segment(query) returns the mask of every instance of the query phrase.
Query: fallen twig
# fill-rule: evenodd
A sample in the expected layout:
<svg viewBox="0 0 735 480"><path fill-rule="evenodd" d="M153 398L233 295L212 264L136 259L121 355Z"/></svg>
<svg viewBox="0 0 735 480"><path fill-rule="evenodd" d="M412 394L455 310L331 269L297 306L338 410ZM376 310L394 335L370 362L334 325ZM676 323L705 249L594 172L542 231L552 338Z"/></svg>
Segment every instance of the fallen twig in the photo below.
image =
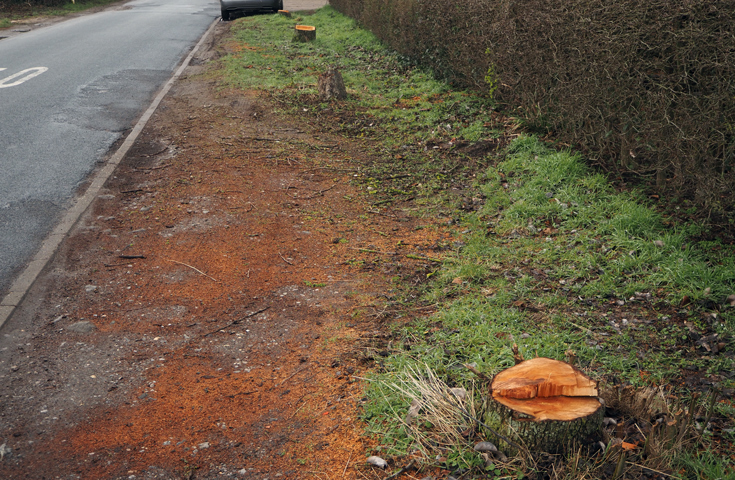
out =
<svg viewBox="0 0 735 480"><path fill-rule="evenodd" d="M345 467L343 471L342 477L344 477L346 473L346 471L349 465L351 458L352 454L351 452L346 463Z"/></svg>
<svg viewBox="0 0 735 480"><path fill-rule="evenodd" d="M233 398L238 395L251 395L249 394L257 393L257 390L253 390L255 391L239 392L232 395L227 395L227 398Z"/></svg>
<svg viewBox="0 0 735 480"><path fill-rule="evenodd" d="M568 323L591 335L596 337L597 335L595 332L588 328L577 324L568 320L566 320L567 322Z"/></svg>
<svg viewBox="0 0 735 480"><path fill-rule="evenodd" d="M211 276L192 266L185 263L170 259L167 259L170 261L174 263L180 264L190 268L204 276L209 278L216 282L220 282L218 280Z"/></svg>
<svg viewBox="0 0 735 480"><path fill-rule="evenodd" d="M393 214L384 213L378 210L367 210L367 212L373 214L380 215L391 218L396 218L397 216Z"/></svg>
<svg viewBox="0 0 735 480"><path fill-rule="evenodd" d="M124 255L118 255L118 258L125 259L144 259L147 257L144 255L126 255L122 254Z"/></svg>
<svg viewBox="0 0 735 480"><path fill-rule="evenodd" d="M672 478L678 478L673 475L657 470L632 462L626 462L630 465L632 465L661 475Z"/></svg>
<svg viewBox="0 0 735 480"><path fill-rule="evenodd" d="M396 472L384 478L383 480L392 480L411 469L415 468L415 462L413 459L410 463Z"/></svg>
<svg viewBox="0 0 735 480"><path fill-rule="evenodd" d="M336 183L331 186L325 189L319 191L315 194L308 197L302 198L306 200L314 198L318 196L323 195L323 193L330 190L334 188L337 184Z"/></svg>
<svg viewBox="0 0 735 480"><path fill-rule="evenodd" d="M358 171L359 170L351 169L342 169L329 166L321 166L319 167L314 167L306 169L301 171L301 173L304 173L315 170L330 170L335 172L354 173Z"/></svg>
<svg viewBox="0 0 735 480"><path fill-rule="evenodd" d="M308 367L302 367L296 371L280 382L277 386L283 385L285 382L292 378L299 373L306 369Z"/></svg>
<svg viewBox="0 0 735 480"><path fill-rule="evenodd" d="M394 256L398 254L395 252L387 252L376 250L364 248L349 247L347 248L367 253L373 253L387 255Z"/></svg>
<svg viewBox="0 0 735 480"><path fill-rule="evenodd" d="M290 265L292 265L294 264L287 259L279 252L278 253L278 254L283 261Z"/></svg>
<svg viewBox="0 0 735 480"><path fill-rule="evenodd" d="M279 139L272 139L260 137L243 137L239 139L240 141L249 140L261 141L278 142L281 140Z"/></svg>
<svg viewBox="0 0 735 480"><path fill-rule="evenodd" d="M405 254L406 258L418 260L425 260L440 263L444 261L440 259L436 259L419 255L413 254Z"/></svg>
<svg viewBox="0 0 735 480"><path fill-rule="evenodd" d="M299 200L309 200L319 196L323 195L323 193L330 190L334 188L337 184L336 183L331 186L325 189L320 190L316 193L312 195L305 197L296 196L290 195L286 192L286 195L292 198ZM292 188L296 188L294 187L289 187Z"/></svg>
<svg viewBox="0 0 735 480"><path fill-rule="evenodd" d="M468 364L464 364L463 366L479 377L483 380L488 382L492 382L492 379L487 376L472 366Z"/></svg>
<svg viewBox="0 0 735 480"><path fill-rule="evenodd" d="M230 327L230 326L238 324L243 321L256 315L270 308L270 306L266 306L256 311L246 315L231 322L224 326L205 334L205 337L223 330Z"/></svg>
<svg viewBox="0 0 735 480"><path fill-rule="evenodd" d="M339 428L341 425L342 424L338 423L336 425L331 428L323 434L325 437L329 435Z"/></svg>

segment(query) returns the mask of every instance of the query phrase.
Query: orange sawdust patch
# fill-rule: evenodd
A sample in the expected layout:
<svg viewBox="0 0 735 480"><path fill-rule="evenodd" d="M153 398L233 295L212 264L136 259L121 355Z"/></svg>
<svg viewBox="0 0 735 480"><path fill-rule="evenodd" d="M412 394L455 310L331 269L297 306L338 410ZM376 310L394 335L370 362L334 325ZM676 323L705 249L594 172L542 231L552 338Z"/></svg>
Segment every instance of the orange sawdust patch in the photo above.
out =
<svg viewBox="0 0 735 480"><path fill-rule="evenodd" d="M101 411L95 419L68 433L67 440L58 453L69 459L86 452L89 457L105 459L124 451L128 470L141 471L153 464L171 470L184 469L185 465L201 467L215 461L266 471L273 466L273 457L279 458L284 473L296 473L309 470L331 471L339 466L344 467L342 458L346 452L359 459L364 447L359 441L359 427L354 421L361 388L348 374L337 377L330 365L317 365L308 361L287 365L258 368L249 371L222 369L212 356L191 357L180 353L147 376L147 385L137 391L132 403L116 411ZM98 461L90 468L89 475L100 479L118 473L119 465Z"/></svg>

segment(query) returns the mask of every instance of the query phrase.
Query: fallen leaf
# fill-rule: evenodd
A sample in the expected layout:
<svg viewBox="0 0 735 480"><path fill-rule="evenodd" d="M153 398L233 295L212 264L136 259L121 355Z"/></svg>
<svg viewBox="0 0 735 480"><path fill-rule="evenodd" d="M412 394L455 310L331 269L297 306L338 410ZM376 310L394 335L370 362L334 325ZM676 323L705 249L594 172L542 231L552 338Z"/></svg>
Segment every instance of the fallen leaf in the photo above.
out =
<svg viewBox="0 0 735 480"><path fill-rule="evenodd" d="M405 422L409 425L413 424L414 420L418 417L421 406L420 402L418 400L414 399L406 415Z"/></svg>
<svg viewBox="0 0 735 480"><path fill-rule="evenodd" d="M453 279L452 283L455 284L462 284L463 282L463 281L460 277L456 277L458 278Z"/></svg>
<svg viewBox="0 0 735 480"><path fill-rule="evenodd" d="M456 388L451 388L450 391L457 399L461 400L465 400L467 397L467 390L461 387L454 387Z"/></svg>

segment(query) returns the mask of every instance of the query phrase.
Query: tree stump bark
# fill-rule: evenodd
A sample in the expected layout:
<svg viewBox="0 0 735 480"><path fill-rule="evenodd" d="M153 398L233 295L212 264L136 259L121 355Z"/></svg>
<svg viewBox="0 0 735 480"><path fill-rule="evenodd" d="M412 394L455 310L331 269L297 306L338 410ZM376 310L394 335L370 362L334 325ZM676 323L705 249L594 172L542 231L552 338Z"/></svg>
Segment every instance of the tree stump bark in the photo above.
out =
<svg viewBox="0 0 735 480"><path fill-rule="evenodd" d="M343 100L347 97L346 88L342 77L340 73L337 69L331 68L326 72L322 74L318 77L317 87L320 97L324 100L330 100L332 99Z"/></svg>
<svg viewBox="0 0 735 480"><path fill-rule="evenodd" d="M278 10L278 12L279 14L288 18L291 18L291 12L287 10Z"/></svg>
<svg viewBox="0 0 735 480"><path fill-rule="evenodd" d="M536 358L527 360L497 374L491 383L492 407L488 414L487 423L509 438L526 447L531 452L563 453L601 430L604 408L598 398L597 383L568 363L546 358Z"/></svg>
<svg viewBox="0 0 735 480"><path fill-rule="evenodd" d="M315 40L316 36L316 27L312 26L302 25L295 25L295 32L294 41L303 42L307 42Z"/></svg>

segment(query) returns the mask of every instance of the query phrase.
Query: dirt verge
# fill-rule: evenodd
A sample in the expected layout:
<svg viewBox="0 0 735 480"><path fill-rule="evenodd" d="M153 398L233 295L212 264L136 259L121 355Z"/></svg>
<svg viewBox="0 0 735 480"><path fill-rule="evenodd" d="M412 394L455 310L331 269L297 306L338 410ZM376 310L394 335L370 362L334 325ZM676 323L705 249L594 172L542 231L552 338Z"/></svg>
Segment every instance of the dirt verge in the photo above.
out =
<svg viewBox="0 0 735 480"><path fill-rule="evenodd" d="M377 210L365 202L353 177L367 158L363 146L323 132L314 132L273 114L268 101L255 92L223 91L205 74L207 61L220 55L229 31L227 23L219 23L213 39L166 98L105 189L67 239L25 303L3 329L0 341L0 478L376 478L364 461L371 440L363 436L358 414L362 398L361 379L384 350L386 338L381 319L389 304L392 277L422 271L431 263L420 258L450 234L397 210Z"/></svg>

